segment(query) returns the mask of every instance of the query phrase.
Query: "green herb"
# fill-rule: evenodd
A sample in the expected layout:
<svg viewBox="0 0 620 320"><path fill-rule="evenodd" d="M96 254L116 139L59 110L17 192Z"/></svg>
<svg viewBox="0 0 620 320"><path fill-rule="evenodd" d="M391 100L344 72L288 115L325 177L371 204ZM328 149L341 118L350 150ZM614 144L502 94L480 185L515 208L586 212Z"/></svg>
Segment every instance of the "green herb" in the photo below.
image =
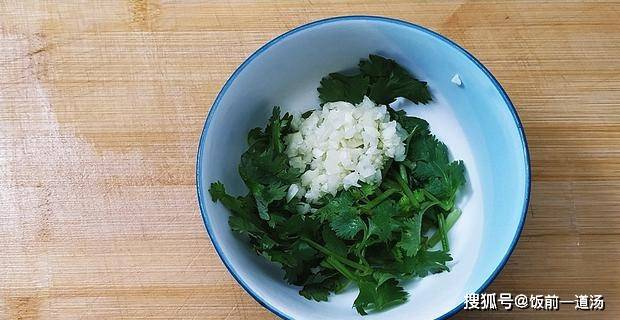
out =
<svg viewBox="0 0 620 320"><path fill-rule="evenodd" d="M369 84L369 78L361 74L352 76L348 76L338 73L332 73L327 77L322 79L321 86L317 89L319 93L319 98L324 102L348 101L354 104L359 104L367 93L367 89Z"/></svg>
<svg viewBox="0 0 620 320"><path fill-rule="evenodd" d="M252 143L242 156L239 172L255 201L260 217L265 220L270 220L268 207L272 202L284 199L288 188L291 184L297 181L300 175L299 171L290 167L288 163L288 158L284 152L284 136L291 132L290 123L292 119L292 115L286 114L280 118L280 107L274 107L273 112L266 129L262 131L253 129L248 137L248 142Z"/></svg>
<svg viewBox="0 0 620 320"><path fill-rule="evenodd" d="M370 55L368 60L361 60L359 64L360 73L352 75L345 75L341 73L332 73L321 80L321 85L318 89L320 99L323 103L339 101L345 101L356 104L362 101L364 95L368 96L371 100L378 104L387 105L395 101L396 97L403 97L415 103L420 103L425 104L432 100L431 95L428 89L427 83L417 79L393 60L376 55Z"/></svg>
<svg viewBox="0 0 620 320"><path fill-rule="evenodd" d="M296 198L286 201L287 190L292 183L299 183L301 172L289 166L284 137L292 131L290 114L281 115L279 107L275 107L265 129L255 128L249 132L247 141L249 146L241 158L239 173L249 191L243 196L230 196L221 182L214 182L209 190L214 201L220 201L230 212L229 224L232 230L246 238L256 253L281 266L286 281L301 288L299 293L306 298L317 301L327 301L330 295L341 291L351 284L360 290L353 307L362 315L383 310L405 302L408 296L401 283L403 280L424 277L430 274L447 271L450 258L447 234L460 216L460 210L455 207L456 194L465 181L464 164L460 161L450 161L447 147L430 133L428 123L422 119L407 116L404 111L396 111L388 107L391 119L397 121L408 134L406 141L406 159L400 162L388 161L382 171L383 179L380 185L363 184L359 187L341 191L334 196L326 195L311 206L310 211L302 214L297 206L309 206ZM371 54L368 60L361 60L358 74L348 75L333 73L323 79L318 90L321 102L342 101L359 103L365 95L380 104L389 104L400 96L417 103L427 103L431 97L425 82L419 81L392 60ZM443 250L438 251L431 249L440 242Z"/></svg>

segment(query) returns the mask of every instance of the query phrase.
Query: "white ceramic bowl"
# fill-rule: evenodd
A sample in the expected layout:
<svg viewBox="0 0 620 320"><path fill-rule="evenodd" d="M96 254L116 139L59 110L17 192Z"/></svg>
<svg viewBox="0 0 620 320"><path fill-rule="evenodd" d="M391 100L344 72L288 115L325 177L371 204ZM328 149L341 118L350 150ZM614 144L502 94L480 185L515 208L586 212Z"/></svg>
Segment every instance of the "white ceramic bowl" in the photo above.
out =
<svg viewBox="0 0 620 320"><path fill-rule="evenodd" d="M330 297L329 303L309 301L298 294L299 288L285 284L279 267L254 254L242 239L231 232L227 223L229 213L221 204L212 202L207 190L210 183L220 179L232 194L244 194L246 190L237 171L241 153L246 149L246 135L252 127L264 127L274 105L282 106L285 111L310 109L319 103L316 89L322 77L329 73L355 67L359 59L374 53L392 58L429 84L435 102L426 106L404 105L407 111L428 121L434 134L448 146L454 159L463 159L467 170L468 186L458 202L464 213L449 234L453 259L450 272L433 275L406 285L411 297L407 303L385 311L368 315L366 319L427 319L448 317L461 309L466 294L483 291L503 267L515 246L525 219L529 196L530 172L527 146L521 123L513 106L505 92L488 70L470 54L448 39L425 28L403 21L380 17L350 16L317 21L294 29L274 39L252 54L232 75L216 98L205 123L198 151L197 172L198 197L204 222L214 246L227 268L244 289L265 307L283 318L304 319L351 319L360 317L351 306L357 293L355 289ZM463 86L457 86L449 80L458 72Z"/></svg>

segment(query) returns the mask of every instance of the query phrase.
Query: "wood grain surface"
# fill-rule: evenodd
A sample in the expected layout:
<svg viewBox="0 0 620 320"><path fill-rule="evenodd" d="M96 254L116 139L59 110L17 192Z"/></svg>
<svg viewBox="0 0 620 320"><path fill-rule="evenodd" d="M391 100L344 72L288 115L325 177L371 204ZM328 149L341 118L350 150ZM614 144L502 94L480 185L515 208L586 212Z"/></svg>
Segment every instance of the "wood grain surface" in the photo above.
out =
<svg viewBox="0 0 620 320"><path fill-rule="evenodd" d="M383 1L197 1L132 0L102 1L0 0L0 319L262 319L274 317L241 289L227 272L208 239L199 214L195 189L195 156L202 125L214 97L233 70L260 45L291 28L313 20L336 15L365 14L392 16L427 26L455 40L479 58L502 83L519 111L529 140L533 174L532 198L525 229L512 258L488 291L533 294L554 293L569 300L576 294L604 294L607 308L602 312L579 312L564 304L559 312L460 312L455 318L488 318L619 319L620 309L620 3L568 1L443 1L439 2Z"/></svg>

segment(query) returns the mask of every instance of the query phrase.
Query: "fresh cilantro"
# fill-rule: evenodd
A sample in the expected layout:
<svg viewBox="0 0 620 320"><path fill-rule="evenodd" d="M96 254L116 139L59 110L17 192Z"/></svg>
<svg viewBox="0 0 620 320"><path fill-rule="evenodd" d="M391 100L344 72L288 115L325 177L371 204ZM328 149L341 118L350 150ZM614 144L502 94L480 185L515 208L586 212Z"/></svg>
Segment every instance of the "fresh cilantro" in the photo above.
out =
<svg viewBox="0 0 620 320"><path fill-rule="evenodd" d="M360 292L354 302L354 306L361 315L365 315L371 311L380 311L392 306L403 303L407 300L408 294L399 284L399 282L395 279L389 279L380 284L373 278L367 277L356 282Z"/></svg>
<svg viewBox="0 0 620 320"><path fill-rule="evenodd" d="M431 95L426 82L418 80L410 73L393 60L376 55L371 54L368 60L362 59L359 64L360 73L352 75L345 75L341 73L332 73L321 80L321 85L318 89L320 99L322 103L341 101L346 101L355 104L360 103L365 95L378 104L387 105L395 101L396 98L401 97L405 98L415 103L425 104L432 100Z"/></svg>
<svg viewBox="0 0 620 320"><path fill-rule="evenodd" d="M253 196L255 200L259 215L263 220L269 220L269 205L273 202L281 200L285 198L288 187L298 179L300 172L289 165L288 158L284 152L284 136L292 131L290 124L293 117L287 114L280 118L280 107L274 107L269 123L263 133L253 128L247 140L252 143L248 149L241 157L241 163L239 167L239 173Z"/></svg>
<svg viewBox="0 0 620 320"><path fill-rule="evenodd" d="M324 269L309 278L307 282L299 293L307 299L318 301L327 301L329 296L333 292L338 292L346 286L348 282L346 278L339 273L334 271L328 271Z"/></svg>
<svg viewBox="0 0 620 320"><path fill-rule="evenodd" d="M358 63L359 67L363 74L373 77L388 77L397 65L395 61L390 59L385 58L380 56L371 54L368 60L363 59Z"/></svg>
<svg viewBox="0 0 620 320"><path fill-rule="evenodd" d="M425 277L430 274L438 273L449 270L446 263L452 260L451 256L449 254L442 251L430 251L420 250L414 257L405 257L403 261L397 264L399 271L406 277Z"/></svg>
<svg viewBox="0 0 620 320"><path fill-rule="evenodd" d="M398 221L392 217L399 212L396 203L392 200L386 200L379 205L372 209L369 225L369 234L377 236L378 241L382 242L390 239L392 235L399 227Z"/></svg>
<svg viewBox="0 0 620 320"><path fill-rule="evenodd" d="M341 240L331 228L324 228L322 235L323 239L325 242L325 247L331 251L341 256L346 257L348 253L349 249L342 239Z"/></svg>
<svg viewBox="0 0 620 320"><path fill-rule="evenodd" d="M330 102L345 101L355 104L360 103L367 92L367 88L369 84L369 78L360 74L351 76L347 76L339 73L333 73L321 80L321 87L318 88L319 96L320 100L324 103Z"/></svg>
<svg viewBox="0 0 620 320"><path fill-rule="evenodd" d="M420 135L424 135L428 133L429 126L428 122L422 119L415 117L407 116L405 110L400 110L396 111L390 108L388 110L392 119L396 121L409 133Z"/></svg>
<svg viewBox="0 0 620 320"><path fill-rule="evenodd" d="M357 212L349 210L340 213L333 218L330 223L332 230L334 230L337 236L344 239L350 240L357 235L357 233L366 228L366 225Z"/></svg>
<svg viewBox="0 0 620 320"><path fill-rule="evenodd" d="M426 83L413 78L407 71L400 67L396 67L387 77L381 77L376 79L371 85L369 93L369 98L379 104L389 104L395 101L399 97L405 98L417 104L425 104L431 101L431 96Z"/></svg>
<svg viewBox="0 0 620 320"><path fill-rule="evenodd" d="M353 205L355 204L355 200L349 192L341 192L335 197L328 199L327 203L316 211L314 215L316 217L322 222L326 220L331 221L335 219L338 216L344 213L349 213L353 215L357 214L357 208Z"/></svg>
<svg viewBox="0 0 620 320"><path fill-rule="evenodd" d="M406 256L412 256L416 254L420 246L421 242L421 223L423 217L419 216L414 218L403 221L403 230L400 241L397 244L397 246L403 249Z"/></svg>
<svg viewBox="0 0 620 320"><path fill-rule="evenodd" d="M427 210L433 206L437 204L437 202L427 202L422 205L422 208L418 214L413 218L404 220L402 224L402 230L401 237L400 241L395 245L404 250L405 255L409 257L416 255L421 246L422 242L422 223L424 215Z"/></svg>
<svg viewBox="0 0 620 320"><path fill-rule="evenodd" d="M323 301L327 301L331 291L330 287L326 286L322 283L312 284L308 284L304 285L303 289L298 293L307 299L312 300L319 302Z"/></svg>
<svg viewBox="0 0 620 320"><path fill-rule="evenodd" d="M309 300L325 301L351 284L360 290L353 306L362 315L383 310L405 302L409 296L402 286L402 281L450 270L447 265L451 260L447 238L447 233L462 213L455 206L456 195L465 182L465 169L462 161L452 161L446 146L430 133L428 121L408 115L402 110L396 111L388 106L389 116L406 131L406 159L399 161L388 160L383 166L381 184L364 184L324 196L313 203L305 203L299 197L286 201L287 191L292 183L300 184L301 171L290 167L284 137L293 132L291 114L282 114L276 106L265 128L253 128L247 135L248 148L241 157L239 173L249 191L244 196L233 196L228 194L221 182L212 183L209 189L213 201L219 201L230 211L229 224L231 230L247 239L252 249L258 254L281 267L286 282L300 287L299 294ZM393 60L370 54L369 59L360 61L358 73L349 74L333 73L322 79L318 92L322 103L340 101L359 103L365 95L380 104L390 104L399 96L417 103L426 103L432 99L426 83L417 79ZM431 251L441 241L443 250Z"/></svg>
<svg viewBox="0 0 620 320"><path fill-rule="evenodd" d="M443 143L438 140L431 134L418 137L412 141L408 156L408 159L416 163L415 170L412 171L413 177L418 181L423 184L425 190L438 200L442 201L442 205L446 210L450 210L454 204L454 199L457 191L465 182L465 169L462 161L450 161L447 148Z"/></svg>

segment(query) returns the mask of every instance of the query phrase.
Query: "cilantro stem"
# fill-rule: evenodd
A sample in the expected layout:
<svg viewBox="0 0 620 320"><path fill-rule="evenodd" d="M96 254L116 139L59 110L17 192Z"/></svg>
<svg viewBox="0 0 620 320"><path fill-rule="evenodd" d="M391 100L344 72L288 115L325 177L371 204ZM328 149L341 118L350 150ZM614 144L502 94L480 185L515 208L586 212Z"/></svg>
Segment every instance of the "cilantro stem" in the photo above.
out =
<svg viewBox="0 0 620 320"><path fill-rule="evenodd" d="M343 257L323 246L306 237L300 237L300 239L306 242L317 250L324 254L326 256L335 259L340 262L350 266L366 273L370 273L373 271L368 267L360 264Z"/></svg>
<svg viewBox="0 0 620 320"><path fill-rule="evenodd" d="M440 201L431 193L425 189L421 189L427 197L433 201L437 202L438 204L443 210L448 211L452 209L452 206L449 206Z"/></svg>
<svg viewBox="0 0 620 320"><path fill-rule="evenodd" d="M382 180L385 180L386 176L390 169L394 161L393 158L389 158L388 163L387 161L386 165L382 171Z"/></svg>
<svg viewBox="0 0 620 320"><path fill-rule="evenodd" d="M433 206L440 204L437 202L426 202L424 207L421 209L420 214L421 215L423 215L427 210Z"/></svg>
<svg viewBox="0 0 620 320"><path fill-rule="evenodd" d="M283 149L282 144L280 140L281 132L280 133L281 128L281 124L280 121L274 121L272 125L272 129L271 136L272 134L271 141L271 146L274 151L275 149L277 153L281 153Z"/></svg>
<svg viewBox="0 0 620 320"><path fill-rule="evenodd" d="M410 143L412 139L418 128L417 124L408 135L405 141L406 150L405 151L405 152L406 157L409 153Z"/></svg>
<svg viewBox="0 0 620 320"><path fill-rule="evenodd" d="M455 209L449 213L445 219L444 228L446 232L447 233L454 225L460 216L461 215L461 211L459 209ZM429 239L426 244L427 247L430 248L434 247L441 239L441 234L438 230Z"/></svg>
<svg viewBox="0 0 620 320"><path fill-rule="evenodd" d="M402 161L402 164L406 167L412 171L415 170L416 166L416 164L407 159L406 159Z"/></svg>
<svg viewBox="0 0 620 320"><path fill-rule="evenodd" d="M399 164L399 172L400 176L403 181L407 181L408 176L406 172L405 166L403 164Z"/></svg>
<svg viewBox="0 0 620 320"><path fill-rule="evenodd" d="M349 280L354 282L358 279L357 278L347 267L340 263L336 258L332 257L328 257L326 260L327 263L332 266Z"/></svg>
<svg viewBox="0 0 620 320"><path fill-rule="evenodd" d="M396 179L400 186L403 190L404 194L409 198L410 202L414 205L418 203L418 202L415 198L412 191L409 187L406 181L404 181L400 175L396 173Z"/></svg>
<svg viewBox="0 0 620 320"><path fill-rule="evenodd" d="M449 245L447 235L447 233L445 229L445 219L443 213L440 213L438 216L439 231L441 235L441 238L442 248L444 252L448 252L449 250Z"/></svg>
<svg viewBox="0 0 620 320"><path fill-rule="evenodd" d="M394 181L392 180L386 179L381 183L380 187L385 187L395 189L400 189L400 185Z"/></svg>
<svg viewBox="0 0 620 320"><path fill-rule="evenodd" d="M372 200L362 206L361 206L363 210L369 210L376 206L388 198L395 193L396 193L400 190L390 188L379 195Z"/></svg>

